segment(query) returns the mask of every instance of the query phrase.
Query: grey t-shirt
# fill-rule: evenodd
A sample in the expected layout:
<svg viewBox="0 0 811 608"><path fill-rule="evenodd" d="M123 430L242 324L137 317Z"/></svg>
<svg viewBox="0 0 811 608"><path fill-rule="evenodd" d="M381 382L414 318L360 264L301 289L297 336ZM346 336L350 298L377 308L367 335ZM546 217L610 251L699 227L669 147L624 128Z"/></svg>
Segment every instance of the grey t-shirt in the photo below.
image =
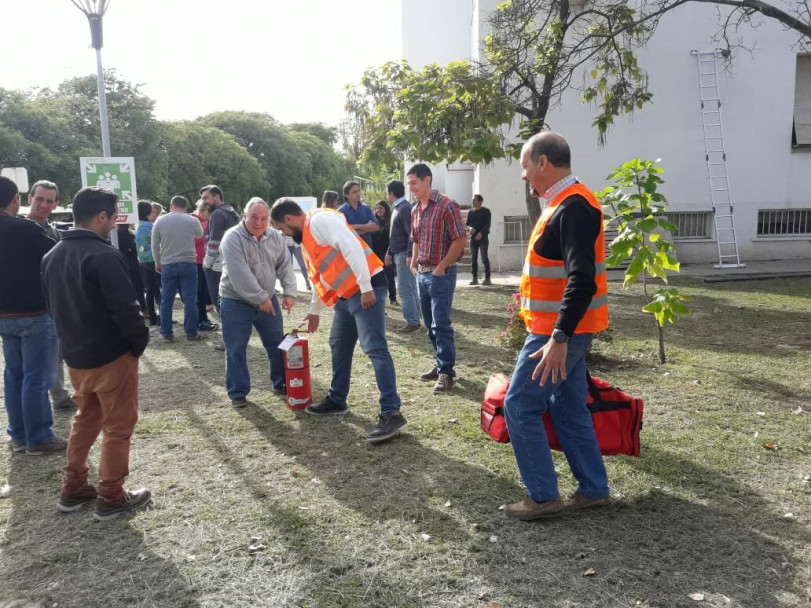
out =
<svg viewBox="0 0 811 608"><path fill-rule="evenodd" d="M196 251L194 239L203 237L202 226L197 219L183 212L177 212L173 211L166 215L159 217L155 223L152 233L152 251L156 266L162 266L167 264L185 262L196 263Z"/></svg>

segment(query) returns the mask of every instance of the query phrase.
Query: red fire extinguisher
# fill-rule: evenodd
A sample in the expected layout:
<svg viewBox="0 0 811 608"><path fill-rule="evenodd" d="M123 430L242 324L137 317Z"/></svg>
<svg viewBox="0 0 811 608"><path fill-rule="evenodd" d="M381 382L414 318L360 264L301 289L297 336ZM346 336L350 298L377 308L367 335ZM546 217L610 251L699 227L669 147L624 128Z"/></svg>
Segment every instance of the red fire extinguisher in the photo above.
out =
<svg viewBox="0 0 811 608"><path fill-rule="evenodd" d="M312 403L312 390L309 363L308 340L298 336L298 332L294 331L289 335L296 340L287 350L282 351L285 374L287 405L290 410L302 410Z"/></svg>

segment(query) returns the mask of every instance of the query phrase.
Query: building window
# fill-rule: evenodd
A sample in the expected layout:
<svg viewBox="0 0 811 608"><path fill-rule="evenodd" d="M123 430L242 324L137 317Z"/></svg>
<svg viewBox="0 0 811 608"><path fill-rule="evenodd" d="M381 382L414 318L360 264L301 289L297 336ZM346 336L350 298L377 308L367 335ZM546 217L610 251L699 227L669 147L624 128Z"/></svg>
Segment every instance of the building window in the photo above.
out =
<svg viewBox="0 0 811 608"><path fill-rule="evenodd" d="M780 209L776 210L758 210L757 236L800 236L811 235L811 209Z"/></svg>
<svg viewBox="0 0 811 608"><path fill-rule="evenodd" d="M525 243L529 240L530 232L530 221L528 216L505 216L503 221L504 227L504 236L503 243Z"/></svg>
<svg viewBox="0 0 811 608"><path fill-rule="evenodd" d="M795 87L794 116L792 138L792 147L811 147L811 55L797 55Z"/></svg>
<svg viewBox="0 0 811 608"><path fill-rule="evenodd" d="M674 240L704 239L710 239L710 225L712 212L706 211L700 212L671 212L667 213L667 219L678 227L673 233Z"/></svg>

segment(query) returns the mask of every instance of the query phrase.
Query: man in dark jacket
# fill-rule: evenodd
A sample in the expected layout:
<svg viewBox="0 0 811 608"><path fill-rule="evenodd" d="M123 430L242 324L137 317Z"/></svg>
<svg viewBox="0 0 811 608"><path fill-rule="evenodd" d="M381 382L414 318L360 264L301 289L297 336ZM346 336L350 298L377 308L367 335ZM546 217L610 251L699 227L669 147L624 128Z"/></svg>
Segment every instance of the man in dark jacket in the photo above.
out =
<svg viewBox="0 0 811 608"><path fill-rule="evenodd" d="M57 505L64 512L74 511L87 502L96 501L94 517L98 520L110 519L124 512L145 506L151 498L150 490L126 491L122 485L128 473L130 440L138 415L138 362L149 341L149 332L143 320L123 255L105 241L107 235L114 229L118 208L117 195L96 187L79 190L73 202L75 228L64 234L61 242L42 260L42 277L47 303L56 323L79 409L75 415L69 440L61 493ZM97 489L88 483L88 453L102 430L104 434L99 465L99 483Z"/></svg>
<svg viewBox="0 0 811 608"><path fill-rule="evenodd" d="M48 393L55 380L58 349L54 321L48 313L39 277L39 269L42 258L56 244L37 223L15 217L20 207L20 200L17 186L11 179L0 175L0 335L2 339L5 364L4 381L4 402L8 417L8 429L12 451L17 452L27 451L30 455L65 451L66 441L55 436L52 429L53 421Z"/></svg>
<svg viewBox="0 0 811 608"><path fill-rule="evenodd" d="M55 183L45 180L39 180L32 186L28 195L29 210L28 219L37 222L54 242L61 240L61 233L49 219L52 212L59 204L60 196L58 187ZM64 363L60 348L56 370L56 381L49 391L54 410L67 410L75 408L76 406L65 387Z"/></svg>
<svg viewBox="0 0 811 608"><path fill-rule="evenodd" d="M210 297L214 304L219 316L220 312L219 284L222 275L223 263L219 250L220 244L225 232L237 224L240 218L232 206L224 203L222 190L217 185L209 185L201 188L200 195L203 202L212 211L209 220L204 236L205 240L205 256L202 264ZM225 351L224 343L220 342L214 346L215 350Z"/></svg>

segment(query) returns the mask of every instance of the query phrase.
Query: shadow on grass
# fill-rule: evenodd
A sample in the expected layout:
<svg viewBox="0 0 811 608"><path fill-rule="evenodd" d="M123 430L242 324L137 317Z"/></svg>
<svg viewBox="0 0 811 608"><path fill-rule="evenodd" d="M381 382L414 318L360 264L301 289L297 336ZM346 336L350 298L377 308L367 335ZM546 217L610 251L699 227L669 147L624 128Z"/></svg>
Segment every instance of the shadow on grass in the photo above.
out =
<svg viewBox="0 0 811 608"><path fill-rule="evenodd" d="M169 559L165 559L150 549L143 532L136 530L129 521L138 514L123 514L109 522L97 522L92 519L92 503L72 513L65 514L58 511L55 505L59 492L64 456L30 457L24 454L16 454L10 458L11 513L6 523L2 551L3 582L0 586L0 600L26 599L44 606L175 606L187 608L199 606L195 589L189 586ZM91 481L96 476L91 469Z"/></svg>
<svg viewBox="0 0 811 608"><path fill-rule="evenodd" d="M697 351L710 351L733 354L750 354L754 351L762 352L770 357L781 358L796 356L797 351L806 351L811 343L807 329L811 324L811 312L802 312L759 307L748 307L733 305L724 299L698 296L687 302L692 314L681 317L675 325L668 325L665 329L665 345L678 344L680 348ZM655 322L651 314L641 312L646 300L642 296L622 292L610 294L611 323L617 335L625 339L647 340L656 343L657 337ZM789 348L775 349L775 334L779 334L781 343ZM647 324L639 322L640 315L651 320Z"/></svg>
<svg viewBox="0 0 811 608"><path fill-rule="evenodd" d="M806 532L780 520L763 499L729 477L668 452L647 449L644 458L631 461L638 473L649 477L653 485L682 485L706 496L706 501L686 501L653 489L643 497L607 510L583 513L541 523L513 522L499 514L498 503L519 497L522 491L515 483L484 468L458 461L423 445L417 436L406 434L379 446L358 445L358 430L365 431L367 425L351 414L345 421L303 418L301 430L284 423L259 407L240 411L274 447L295 459L326 484L334 498L371 521L419 522L419 528L441 543L469 545L470 559L476 562L479 573L502 594L522 606L572 602L566 605L630 605L640 599L664 606L688 604L687 594L696 591L720 594L742 605L774 605L784 594L800 597L803 591L794 587L791 578L798 566L778 542L787 535L801 543L811 541ZM598 571L600 580L592 585L575 585L560 576L560 567L577 577L589 566ZM368 605L382 605L383 598L397 597L397 589L380 588ZM486 542L489 534L516 540L520 559L516 559L516 547ZM329 569L335 567L326 553L315 558ZM408 606L417 598L401 597L397 605ZM446 498L453 507L445 510L440 505ZM423 589L422 600L432 597L430 590ZM324 458L325 448L332 456ZM752 517L741 517L742 510Z"/></svg>

